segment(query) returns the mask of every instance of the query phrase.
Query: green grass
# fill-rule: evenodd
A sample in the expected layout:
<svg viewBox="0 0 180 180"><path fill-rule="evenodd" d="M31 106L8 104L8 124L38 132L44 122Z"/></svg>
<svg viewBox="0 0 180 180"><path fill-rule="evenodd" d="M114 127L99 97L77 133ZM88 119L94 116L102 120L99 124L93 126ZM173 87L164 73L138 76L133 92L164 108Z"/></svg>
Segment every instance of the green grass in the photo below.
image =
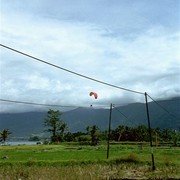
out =
<svg viewBox="0 0 180 180"><path fill-rule="evenodd" d="M0 146L0 164L5 162L14 163L29 162L29 161L54 163L55 162L61 163L73 161L85 162L87 161L89 162L106 161L106 145L100 145L96 147L90 146L83 146L63 144L61 145L40 145L28 146L24 145L20 146ZM141 151L137 145L121 145L117 144L110 146L110 160L115 159L123 159L132 153L136 155L140 162L147 162L151 161L150 150L149 146L144 146ZM155 148L154 151L155 160L156 160L158 164L162 164L166 161L170 161L176 165L180 165L180 163L177 158L180 157L180 148ZM3 159L2 157L7 157L7 159Z"/></svg>
<svg viewBox="0 0 180 180"><path fill-rule="evenodd" d="M81 176L85 179L96 178L103 178L132 177L136 177L170 178L180 178L180 161L179 163L180 155L180 148L159 147L154 149L155 162L156 168L155 172L151 172L151 157L149 145L144 145L142 151L137 144L112 144L110 147L110 158L106 160L106 145L102 144L96 147L88 146L82 146L72 143L64 143L59 145L39 145L29 146L25 145L17 146L0 146L0 179L15 179L22 178L36 179L34 174L41 179L47 179L51 176L51 179L71 179L70 175L74 174L74 180Z"/></svg>

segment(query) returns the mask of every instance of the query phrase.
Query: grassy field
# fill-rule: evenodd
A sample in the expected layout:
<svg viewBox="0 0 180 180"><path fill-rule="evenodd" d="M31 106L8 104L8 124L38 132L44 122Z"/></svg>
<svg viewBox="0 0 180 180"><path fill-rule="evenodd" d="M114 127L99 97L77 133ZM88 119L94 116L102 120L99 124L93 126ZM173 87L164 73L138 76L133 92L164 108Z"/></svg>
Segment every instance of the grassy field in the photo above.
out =
<svg viewBox="0 0 180 180"><path fill-rule="evenodd" d="M137 144L112 144L110 150L110 158L106 160L106 145L103 144L96 147L88 146L82 146L75 144L70 144L64 143L60 145L39 145L29 146L25 145L17 146L0 146L0 179L97 179L130 178L134 178L138 179L143 178L153 178L157 179L160 178L164 179L169 178L180 178L180 149L172 147L159 147L154 149L155 162L156 166L156 171L152 172L151 169L151 161L150 148L145 144L142 149Z"/></svg>

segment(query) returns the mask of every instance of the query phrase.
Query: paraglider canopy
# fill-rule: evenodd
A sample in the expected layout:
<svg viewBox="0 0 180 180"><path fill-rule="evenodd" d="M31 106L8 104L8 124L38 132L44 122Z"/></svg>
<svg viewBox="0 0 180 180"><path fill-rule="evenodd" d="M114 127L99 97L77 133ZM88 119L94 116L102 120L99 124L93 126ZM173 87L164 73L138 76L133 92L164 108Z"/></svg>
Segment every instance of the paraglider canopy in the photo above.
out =
<svg viewBox="0 0 180 180"><path fill-rule="evenodd" d="M96 94L98 93L92 92L89 93L90 96L94 96L95 99L97 99L98 95Z"/></svg>

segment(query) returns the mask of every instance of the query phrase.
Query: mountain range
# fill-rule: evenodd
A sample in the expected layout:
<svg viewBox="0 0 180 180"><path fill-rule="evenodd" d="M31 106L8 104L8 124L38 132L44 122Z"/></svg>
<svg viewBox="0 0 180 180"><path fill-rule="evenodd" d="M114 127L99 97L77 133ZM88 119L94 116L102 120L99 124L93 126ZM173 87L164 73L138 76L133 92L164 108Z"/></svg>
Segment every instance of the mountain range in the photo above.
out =
<svg viewBox="0 0 180 180"><path fill-rule="evenodd" d="M9 129L12 133L12 137L28 137L32 134L38 134L43 133L45 129L44 124L44 120L48 112L37 112L33 112L13 113L0 113L0 130L5 129ZM67 123L69 131L74 132L81 131L85 131L87 126L96 125L102 130L107 130L108 126L109 116L109 109L98 109L91 107L87 108L78 108L73 110L67 111L62 114L62 119ZM157 101L159 105L153 101L148 103L149 107L151 126L153 127L177 129L179 130L180 126L180 97L176 97L171 99L165 100ZM144 103L134 103L123 106L120 106L112 109L112 128L116 128L118 125L122 125L135 126L144 124L147 125L147 121L146 108ZM167 111L163 110L164 107Z"/></svg>

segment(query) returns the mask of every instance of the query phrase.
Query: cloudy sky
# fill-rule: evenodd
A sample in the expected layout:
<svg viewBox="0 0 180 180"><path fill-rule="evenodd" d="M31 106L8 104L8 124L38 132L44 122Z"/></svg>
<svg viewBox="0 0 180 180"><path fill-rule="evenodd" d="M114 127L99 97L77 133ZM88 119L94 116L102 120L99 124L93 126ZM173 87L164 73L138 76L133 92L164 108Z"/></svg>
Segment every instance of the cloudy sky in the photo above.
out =
<svg viewBox="0 0 180 180"><path fill-rule="evenodd" d="M1 0L0 27L0 39L1 43L70 70L119 86L143 92L147 92L156 99L165 99L177 96L180 96L180 54L180 32L179 28L180 22L180 0L174 0L75 0L59 0L55 1L47 0ZM42 103L81 106L88 106L92 104L99 105L107 105L111 102L117 104L126 104L130 102L144 102L144 96L120 90L93 82L41 63L1 47L0 48L0 81L1 85L0 90L0 98L4 99ZM14 104L2 103L0 112L15 111L29 111L36 107L28 106L19 106ZM98 93L99 98L96 100L89 96L90 91L94 91Z"/></svg>

